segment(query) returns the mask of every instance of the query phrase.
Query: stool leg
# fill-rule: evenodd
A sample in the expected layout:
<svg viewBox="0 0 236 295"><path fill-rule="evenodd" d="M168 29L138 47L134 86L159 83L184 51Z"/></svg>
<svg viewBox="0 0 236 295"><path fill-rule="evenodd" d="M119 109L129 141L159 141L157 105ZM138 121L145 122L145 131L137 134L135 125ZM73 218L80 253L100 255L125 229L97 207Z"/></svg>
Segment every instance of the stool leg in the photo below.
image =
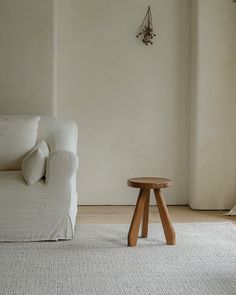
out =
<svg viewBox="0 0 236 295"><path fill-rule="evenodd" d="M142 238L147 238L148 234L148 227L149 211L150 195L150 189L148 189L145 191L146 197L145 195L145 200L143 216L142 225Z"/></svg>
<svg viewBox="0 0 236 295"><path fill-rule="evenodd" d="M155 189L154 191L159 212L166 239L167 244L170 245L175 245L176 239L175 233L170 217L165 201L160 189Z"/></svg>
<svg viewBox="0 0 236 295"><path fill-rule="evenodd" d="M128 235L128 245L129 247L136 246L141 220L143 213L145 201L145 191L144 189L140 189L140 191L136 205L134 213L130 227Z"/></svg>

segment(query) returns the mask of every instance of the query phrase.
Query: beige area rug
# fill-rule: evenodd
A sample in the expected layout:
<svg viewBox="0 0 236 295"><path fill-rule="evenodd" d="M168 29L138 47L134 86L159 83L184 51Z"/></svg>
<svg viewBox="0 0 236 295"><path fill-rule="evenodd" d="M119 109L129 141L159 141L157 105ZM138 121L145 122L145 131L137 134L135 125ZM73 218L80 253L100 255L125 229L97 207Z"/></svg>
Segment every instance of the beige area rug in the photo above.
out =
<svg viewBox="0 0 236 295"><path fill-rule="evenodd" d="M187 295L202 294L223 295L236 294L236 228L230 223L200 223L196 224L175 224L177 236L177 246L165 246L163 233L160 224L150 224L149 239L139 239L137 248L128 248L126 245L128 225L101 224L93 225L82 224L77 226L75 239L71 241L50 242L6 243L0 243L0 295L7 295L55 295L59 294L68 295L96 294L101 295L125 294L130 295L189 294Z"/></svg>

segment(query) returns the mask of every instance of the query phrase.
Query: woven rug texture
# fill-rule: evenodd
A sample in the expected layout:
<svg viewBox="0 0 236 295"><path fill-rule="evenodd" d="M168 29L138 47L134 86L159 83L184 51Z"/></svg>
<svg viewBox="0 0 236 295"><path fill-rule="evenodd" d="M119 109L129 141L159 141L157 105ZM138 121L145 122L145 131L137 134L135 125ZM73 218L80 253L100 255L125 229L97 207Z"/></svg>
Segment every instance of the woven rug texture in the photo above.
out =
<svg viewBox="0 0 236 295"><path fill-rule="evenodd" d="M201 294L224 295L236 294L236 228L230 223L200 223L196 224L174 224L178 243L174 246L166 246L161 224L149 224L149 239L138 239L137 247L127 248L127 236L129 225L119 224L78 224L74 240L54 242L0 243L0 295L7 295L85 295L139 295L155 295L180 294L197 295Z"/></svg>

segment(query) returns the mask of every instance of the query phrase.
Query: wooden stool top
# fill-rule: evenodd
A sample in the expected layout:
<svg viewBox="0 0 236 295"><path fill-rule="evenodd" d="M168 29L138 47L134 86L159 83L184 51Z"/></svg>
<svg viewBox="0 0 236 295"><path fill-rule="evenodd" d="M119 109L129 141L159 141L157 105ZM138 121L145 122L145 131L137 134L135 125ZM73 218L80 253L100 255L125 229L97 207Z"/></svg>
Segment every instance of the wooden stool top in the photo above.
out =
<svg viewBox="0 0 236 295"><path fill-rule="evenodd" d="M127 184L128 186L137 188L150 189L157 189L169 187L171 186L171 180L163 178L155 177L141 177L139 178L134 178L128 179Z"/></svg>

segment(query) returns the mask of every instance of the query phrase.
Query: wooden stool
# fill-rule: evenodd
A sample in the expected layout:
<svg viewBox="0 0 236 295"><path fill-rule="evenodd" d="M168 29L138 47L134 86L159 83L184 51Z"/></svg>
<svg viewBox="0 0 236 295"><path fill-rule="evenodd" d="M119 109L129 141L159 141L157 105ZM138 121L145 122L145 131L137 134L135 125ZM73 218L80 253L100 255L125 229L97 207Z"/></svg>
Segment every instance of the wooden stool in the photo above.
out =
<svg viewBox="0 0 236 295"><path fill-rule="evenodd" d="M174 245L176 241L174 228L173 228L167 207L163 196L161 192L161 188L165 188L171 186L171 181L167 179L162 178L148 177L144 177L140 178L132 178L128 180L127 184L131 187L140 188L140 192L137 201L134 213L130 227L128 237L128 247L136 246L141 220L142 218L142 238L146 238L148 235L148 226L149 210L150 194L150 190L153 189L155 196L163 228L165 235L166 241L168 245Z"/></svg>

